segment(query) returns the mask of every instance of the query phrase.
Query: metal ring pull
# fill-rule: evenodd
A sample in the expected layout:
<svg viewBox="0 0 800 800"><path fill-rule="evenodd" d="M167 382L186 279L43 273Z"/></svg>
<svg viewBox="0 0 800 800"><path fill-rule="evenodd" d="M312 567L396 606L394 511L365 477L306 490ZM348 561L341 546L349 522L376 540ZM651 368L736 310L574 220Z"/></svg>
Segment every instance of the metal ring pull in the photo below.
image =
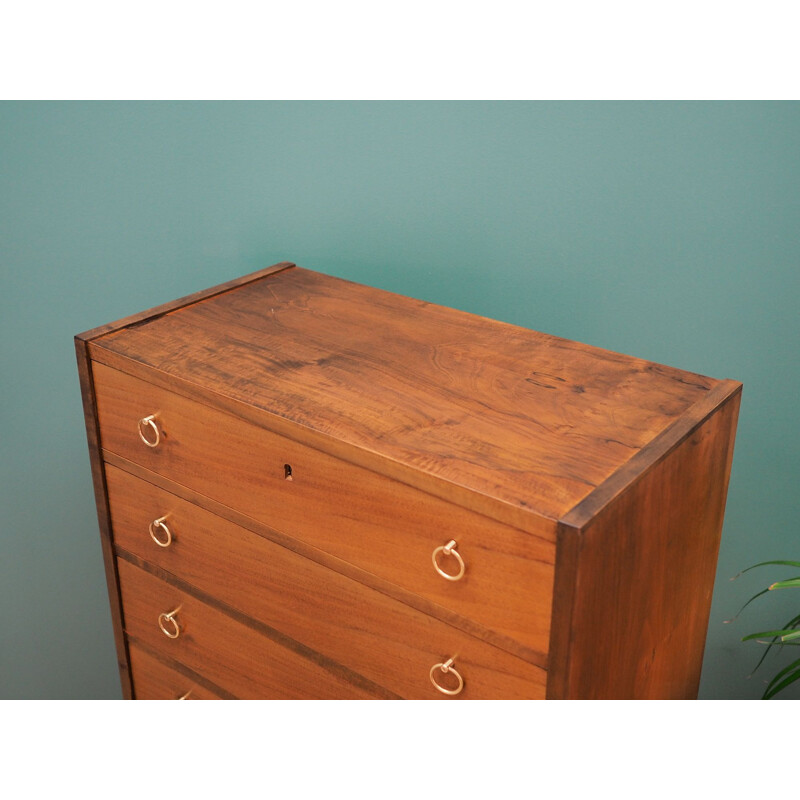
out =
<svg viewBox="0 0 800 800"><path fill-rule="evenodd" d="M155 448L160 442L161 435L158 427L155 421L155 415L153 414L140 419L137 424L138 428L138 432L141 439L148 447ZM146 434L149 428L153 432L155 436L154 440L149 439Z"/></svg>
<svg viewBox="0 0 800 800"><path fill-rule="evenodd" d="M460 694L464 686L464 682L462 677L458 671L453 667L454 658L450 658L445 663L438 663L433 666L430 671L430 679L436 689L445 695L454 696ZM437 669L446 674L453 674L456 678L458 682L457 688L453 689L448 689L436 682L435 673Z"/></svg>
<svg viewBox="0 0 800 800"><path fill-rule="evenodd" d="M161 630L166 636L172 639L177 639L182 631L174 617L181 610L182 606L179 607L168 613L161 613L158 618L158 623ZM171 629L169 629L164 625L169 625Z"/></svg>
<svg viewBox="0 0 800 800"><path fill-rule="evenodd" d="M179 700L188 700L192 692L192 688L184 694L178 698L176 699Z"/></svg>
<svg viewBox="0 0 800 800"><path fill-rule="evenodd" d="M158 546L166 548L172 543L172 535L170 530L165 523L167 517L166 515L151 522L149 526L149 532L152 539ZM165 539L163 540L159 539L156 531L161 528L165 534Z"/></svg>
<svg viewBox="0 0 800 800"><path fill-rule="evenodd" d="M445 545L437 547L433 552L432 557L433 566L439 574L446 579L452 581L458 581L465 575L465 564L463 559L456 549L457 544L455 540L451 540ZM438 553L443 553L444 555L454 557L458 563L459 568L457 573L453 574L449 574L442 569L437 560Z"/></svg>

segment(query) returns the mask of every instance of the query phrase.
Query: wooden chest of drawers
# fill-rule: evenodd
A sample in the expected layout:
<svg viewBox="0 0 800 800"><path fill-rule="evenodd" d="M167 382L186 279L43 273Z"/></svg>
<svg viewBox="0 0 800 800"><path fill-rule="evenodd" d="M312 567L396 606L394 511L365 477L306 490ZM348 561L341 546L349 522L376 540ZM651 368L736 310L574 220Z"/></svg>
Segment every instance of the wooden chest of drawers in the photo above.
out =
<svg viewBox="0 0 800 800"><path fill-rule="evenodd" d="M130 698L497 698L688 698L697 693L742 384L700 376L350 283L285 263L75 337L102 542L124 696Z"/></svg>

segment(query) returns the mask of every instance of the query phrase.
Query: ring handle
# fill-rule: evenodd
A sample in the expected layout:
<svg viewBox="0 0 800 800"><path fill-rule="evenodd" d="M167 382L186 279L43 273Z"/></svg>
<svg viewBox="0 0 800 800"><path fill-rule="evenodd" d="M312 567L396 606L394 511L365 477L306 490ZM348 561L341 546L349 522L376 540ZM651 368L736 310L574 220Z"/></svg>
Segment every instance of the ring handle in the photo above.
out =
<svg viewBox="0 0 800 800"><path fill-rule="evenodd" d="M168 638L175 639L179 637L181 630L174 616L180 611L182 606L180 606L169 613L161 613L158 618L158 623L161 630Z"/></svg>
<svg viewBox="0 0 800 800"><path fill-rule="evenodd" d="M449 696L456 696L462 692L464 685L464 680L460 674L453 665L455 658L449 658L446 662L434 664L430 671L430 679L435 688L440 692ZM455 689L448 689L438 683L435 678L435 674L437 669L446 674L454 674L459 684Z"/></svg>
<svg viewBox="0 0 800 800"><path fill-rule="evenodd" d="M165 515L151 522L149 526L149 532L152 539L158 546L165 548L169 546L172 542L172 535L170 530L165 523L167 516ZM156 532L158 529L162 529L165 534L165 540L160 540Z"/></svg>
<svg viewBox="0 0 800 800"><path fill-rule="evenodd" d="M158 427L155 421L156 414L152 414L139 420L137 424L139 436L146 446L153 448L157 447L160 442L161 435ZM147 435L148 431L152 431L154 435L154 439L150 439Z"/></svg>
<svg viewBox="0 0 800 800"><path fill-rule="evenodd" d="M462 557L455 548L457 544L455 540L451 540L445 545L439 546L433 551L432 558L433 565L438 574L450 581L457 581L464 577L465 571L465 563ZM437 560L437 556L441 553L447 556L451 556L455 558L458 564L458 572L454 574L450 574L442 569Z"/></svg>

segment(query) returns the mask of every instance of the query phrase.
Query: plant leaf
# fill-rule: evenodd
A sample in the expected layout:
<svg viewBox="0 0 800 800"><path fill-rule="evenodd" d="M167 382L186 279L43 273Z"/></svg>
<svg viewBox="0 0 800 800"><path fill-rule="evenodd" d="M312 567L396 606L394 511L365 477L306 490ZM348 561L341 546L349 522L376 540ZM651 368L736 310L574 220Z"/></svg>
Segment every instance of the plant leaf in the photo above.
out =
<svg viewBox="0 0 800 800"><path fill-rule="evenodd" d="M771 699L778 693L799 679L800 679L800 658L779 672L772 680L765 691L761 699ZM782 676L786 676L783 681L778 682Z"/></svg>
<svg viewBox="0 0 800 800"><path fill-rule="evenodd" d="M778 637L775 637L765 650L752 672L748 677L751 677L764 661L768 654L772 646L777 644L779 647L783 645L778 642ZM782 626L786 629L793 629L800 625L800 615L798 615ZM791 641L784 643L788 645L800 645L800 643Z"/></svg>
<svg viewBox="0 0 800 800"><path fill-rule="evenodd" d="M800 562L796 561L790 561L777 560L773 561L766 561L750 566L731 578L731 580L735 580L743 574L758 567L769 565L779 565L800 567Z"/></svg>
<svg viewBox="0 0 800 800"><path fill-rule="evenodd" d="M769 591L776 589L795 587L800 587L800 577L794 577L796 578L789 579L771 584L768 588Z"/></svg>
<svg viewBox="0 0 800 800"><path fill-rule="evenodd" d="M800 667L800 659L797 660L789 664L773 676L768 685L765 691L769 691L780 679L788 673L797 668Z"/></svg>
<svg viewBox="0 0 800 800"><path fill-rule="evenodd" d="M741 642L766 637L772 637L779 638L791 634L798 633L793 629L783 629L785 630L769 631L754 633L741 638Z"/></svg>
<svg viewBox="0 0 800 800"><path fill-rule="evenodd" d="M727 624L735 621L745 608L752 602L757 598L769 592L769 587L759 592L750 598L740 609L735 616L723 622Z"/></svg>

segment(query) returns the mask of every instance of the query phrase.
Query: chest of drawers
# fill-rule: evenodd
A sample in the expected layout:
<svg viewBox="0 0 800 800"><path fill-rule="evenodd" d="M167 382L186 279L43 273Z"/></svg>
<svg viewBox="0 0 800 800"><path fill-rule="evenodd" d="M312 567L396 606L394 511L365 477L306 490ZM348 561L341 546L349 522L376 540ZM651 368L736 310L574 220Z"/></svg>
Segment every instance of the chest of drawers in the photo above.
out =
<svg viewBox="0 0 800 800"><path fill-rule="evenodd" d="M435 699L688 698L697 693L742 384L705 377L365 287L284 263L75 337L103 552L123 691L125 698Z"/></svg>

